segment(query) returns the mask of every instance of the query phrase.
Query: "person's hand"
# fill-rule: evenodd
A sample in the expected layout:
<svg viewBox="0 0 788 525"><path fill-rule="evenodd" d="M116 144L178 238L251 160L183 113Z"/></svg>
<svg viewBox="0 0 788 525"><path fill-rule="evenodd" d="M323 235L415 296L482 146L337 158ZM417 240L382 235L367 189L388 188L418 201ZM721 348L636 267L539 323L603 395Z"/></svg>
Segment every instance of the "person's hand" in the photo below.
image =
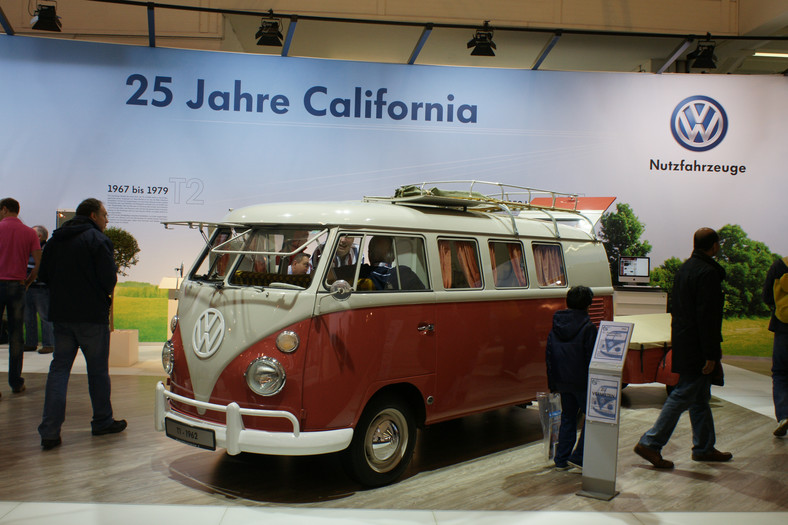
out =
<svg viewBox="0 0 788 525"><path fill-rule="evenodd" d="M707 360L702 370L702 375L707 375L711 374L714 369L715 365L715 361L709 360Z"/></svg>

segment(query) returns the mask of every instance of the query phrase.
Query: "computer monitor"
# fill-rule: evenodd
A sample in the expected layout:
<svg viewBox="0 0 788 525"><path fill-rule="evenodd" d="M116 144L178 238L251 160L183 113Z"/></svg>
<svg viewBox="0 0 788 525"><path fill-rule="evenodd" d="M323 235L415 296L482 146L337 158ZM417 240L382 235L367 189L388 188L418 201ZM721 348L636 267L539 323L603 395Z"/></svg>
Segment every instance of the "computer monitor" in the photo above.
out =
<svg viewBox="0 0 788 525"><path fill-rule="evenodd" d="M643 284L648 284L650 277L650 259L647 257L621 257L619 261L619 267L618 278L620 283Z"/></svg>

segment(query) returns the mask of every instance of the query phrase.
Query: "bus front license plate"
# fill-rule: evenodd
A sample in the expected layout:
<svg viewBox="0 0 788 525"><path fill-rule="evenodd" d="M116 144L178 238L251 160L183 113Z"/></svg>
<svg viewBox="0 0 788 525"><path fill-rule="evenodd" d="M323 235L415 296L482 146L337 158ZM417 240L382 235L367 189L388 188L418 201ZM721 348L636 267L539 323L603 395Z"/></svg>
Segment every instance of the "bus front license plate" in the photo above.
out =
<svg viewBox="0 0 788 525"><path fill-rule="evenodd" d="M185 443L194 446L205 449L212 450L216 450L215 439L215 434L213 430L209 429L204 429L195 427L178 422L165 417L165 427L166 435L171 438Z"/></svg>

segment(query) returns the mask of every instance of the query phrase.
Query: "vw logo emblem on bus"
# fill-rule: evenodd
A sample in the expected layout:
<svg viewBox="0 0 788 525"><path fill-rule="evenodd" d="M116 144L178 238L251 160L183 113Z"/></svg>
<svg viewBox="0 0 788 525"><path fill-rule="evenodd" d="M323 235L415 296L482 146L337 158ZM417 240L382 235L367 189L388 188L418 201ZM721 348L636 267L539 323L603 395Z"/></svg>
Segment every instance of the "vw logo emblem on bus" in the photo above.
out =
<svg viewBox="0 0 788 525"><path fill-rule="evenodd" d="M718 145L723 139L727 131L728 123L727 116L722 106L714 99L704 96L692 96L683 100L677 105L672 114L670 127L674 138L680 145L689 150L698 152L710 150Z"/></svg>
<svg viewBox="0 0 788 525"><path fill-rule="evenodd" d="M207 358L214 354L218 349L222 342L225 329L225 323L222 315L217 309L209 308L200 315L195 325L193 332L193 349L196 355L201 358Z"/></svg>

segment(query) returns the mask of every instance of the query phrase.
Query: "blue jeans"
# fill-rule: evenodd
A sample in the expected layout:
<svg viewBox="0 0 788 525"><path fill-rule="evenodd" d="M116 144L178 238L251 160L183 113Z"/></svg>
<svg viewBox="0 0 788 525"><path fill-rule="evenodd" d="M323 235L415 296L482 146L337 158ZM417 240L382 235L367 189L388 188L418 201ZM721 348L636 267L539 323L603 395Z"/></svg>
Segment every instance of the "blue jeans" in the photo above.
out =
<svg viewBox="0 0 788 525"><path fill-rule="evenodd" d="M693 439L692 452L698 454L705 454L713 451L716 440L712 413L709 404L711 393L711 375L681 374L677 384L668 397L654 426L641 437L639 443L649 448L659 451L667 444L683 412L689 410Z"/></svg>
<svg viewBox="0 0 788 525"><path fill-rule="evenodd" d="M24 317L25 335L24 346L31 347L36 347L38 343L38 323L37 316L41 318L42 346L51 348L54 344L53 327L52 323L47 320L49 304L49 291L47 287L33 285L27 289L25 296Z"/></svg>
<svg viewBox="0 0 788 525"><path fill-rule="evenodd" d="M107 324L85 323L66 323L54 322L55 347L47 378L42 421L38 428L41 439L54 439L60 436L60 430L65 418L68 383L72 366L78 350L81 348L87 364L88 383L93 412L91 424L92 430L100 430L113 423L113 413L110 399L111 387L108 368L109 350L109 328Z"/></svg>
<svg viewBox="0 0 788 525"><path fill-rule="evenodd" d="M775 409L775 414L778 421L788 418L788 333L774 333L772 377L773 379L773 398Z"/></svg>
<svg viewBox="0 0 788 525"><path fill-rule="evenodd" d="M569 461L582 466L584 445L584 436L585 424L578 441L577 437L577 425L578 415L585 411L586 401L586 391L574 392L565 392L561 391L561 406L562 410L558 441L554 460L557 466L562 467Z"/></svg>
<svg viewBox="0 0 788 525"><path fill-rule="evenodd" d="M14 390L22 387L24 380L21 376L23 361L23 326L25 287L21 281L0 281L0 319L4 309L7 313L8 321L9 353L8 378L9 384Z"/></svg>

